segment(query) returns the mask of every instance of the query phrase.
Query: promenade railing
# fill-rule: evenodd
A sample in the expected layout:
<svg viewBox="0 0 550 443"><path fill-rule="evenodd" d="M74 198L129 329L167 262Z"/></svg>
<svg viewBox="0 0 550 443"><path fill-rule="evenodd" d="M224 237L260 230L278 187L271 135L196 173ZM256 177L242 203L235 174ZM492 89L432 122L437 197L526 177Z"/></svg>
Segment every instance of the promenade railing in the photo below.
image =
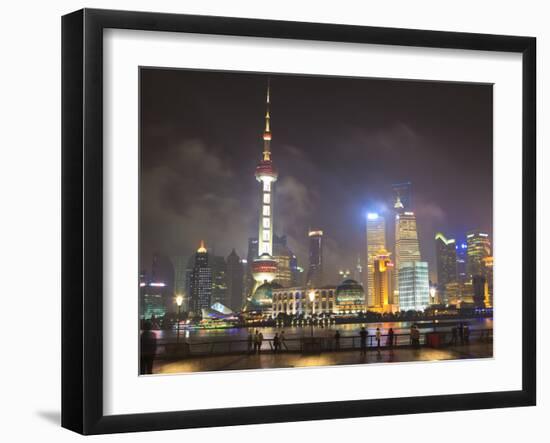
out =
<svg viewBox="0 0 550 443"><path fill-rule="evenodd" d="M264 338L259 347L247 339L197 341L181 338L177 343L174 339L157 341L157 358L170 358L175 355L191 357L221 355L265 353L310 352L314 349L318 352L333 352L357 350L361 350L361 337L357 335L341 335L338 340L334 336L316 335L312 336L305 334L301 337L295 337L279 340L279 345L276 351L273 337ZM394 334L391 344L387 333L380 335L380 345L375 335L369 334L366 341L367 350L386 349L393 349L409 347L423 347L428 346L427 336L435 333L432 331L419 333L417 344L412 339L410 333ZM451 331L437 331L438 338L439 347L462 346L474 343L482 343L491 344L493 339L493 329L471 329L467 335L461 335L458 331L455 336Z"/></svg>

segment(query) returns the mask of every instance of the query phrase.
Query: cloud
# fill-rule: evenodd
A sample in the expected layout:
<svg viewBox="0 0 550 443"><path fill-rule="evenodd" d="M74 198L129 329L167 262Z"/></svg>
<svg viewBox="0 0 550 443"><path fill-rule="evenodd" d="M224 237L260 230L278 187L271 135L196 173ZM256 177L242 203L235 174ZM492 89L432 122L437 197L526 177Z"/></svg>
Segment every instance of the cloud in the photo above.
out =
<svg viewBox="0 0 550 443"><path fill-rule="evenodd" d="M312 216L316 204L318 200L318 195L315 191L311 190L297 178L288 175L283 177L281 181L276 186L277 197L279 205L279 214L289 222L307 219Z"/></svg>
<svg viewBox="0 0 550 443"><path fill-rule="evenodd" d="M421 201L416 203L415 204L415 209L417 216L423 219L430 220L434 223L440 223L446 221L446 214L444 210L438 205L434 203L430 202L425 202Z"/></svg>
<svg viewBox="0 0 550 443"><path fill-rule="evenodd" d="M250 211L246 199L239 199L239 183L234 179L235 175L229 165L213 150L197 139L173 146L177 153L172 156L173 160L149 169L142 169L141 186L141 240L145 258L157 249L168 255L186 255L195 249L199 240L204 239L208 246L217 248L215 252L225 255L233 247L240 248L240 254L246 253L242 246L247 244L246 231L243 227L252 224L254 212Z"/></svg>

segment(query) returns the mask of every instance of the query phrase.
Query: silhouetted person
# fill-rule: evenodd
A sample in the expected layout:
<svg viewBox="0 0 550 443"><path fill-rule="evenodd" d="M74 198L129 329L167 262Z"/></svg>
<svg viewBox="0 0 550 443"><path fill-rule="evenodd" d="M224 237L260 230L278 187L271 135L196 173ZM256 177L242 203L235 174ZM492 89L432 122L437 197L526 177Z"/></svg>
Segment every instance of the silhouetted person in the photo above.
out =
<svg viewBox="0 0 550 443"><path fill-rule="evenodd" d="M394 332L392 328L390 328L388 332L387 342L387 346L388 346L390 350L390 354L393 353L394 337Z"/></svg>
<svg viewBox="0 0 550 443"><path fill-rule="evenodd" d="M464 345L464 324L461 322L459 325L459 331L458 329L460 341L461 346L462 345Z"/></svg>
<svg viewBox="0 0 550 443"><path fill-rule="evenodd" d="M368 333L364 326L362 327L360 331L360 343L361 355L366 355L367 349L367 341Z"/></svg>
<svg viewBox="0 0 550 443"><path fill-rule="evenodd" d="M140 374L153 374L153 365L156 353L157 342L156 335L151 329L152 327L151 322L147 321L144 325L144 328L141 334L140 339Z"/></svg>
<svg viewBox="0 0 550 443"><path fill-rule="evenodd" d="M261 349L264 337L262 332L261 331L258 335L258 355L261 351Z"/></svg>
<svg viewBox="0 0 550 443"><path fill-rule="evenodd" d="M257 353L259 346L259 331L257 330L255 331L254 340L254 353Z"/></svg>
<svg viewBox="0 0 550 443"><path fill-rule="evenodd" d="M377 350L378 353L380 353L380 349L381 333L380 328L377 327L376 332Z"/></svg>
<svg viewBox="0 0 550 443"><path fill-rule="evenodd" d="M276 333L273 339L273 352L276 353L278 352L280 345L280 339L277 333Z"/></svg>
<svg viewBox="0 0 550 443"><path fill-rule="evenodd" d="M413 338L415 348L420 346L420 332L417 326L415 325L414 327Z"/></svg>
<svg viewBox="0 0 550 443"><path fill-rule="evenodd" d="M334 336L335 344L335 350L338 351L340 350L340 332L337 330Z"/></svg>

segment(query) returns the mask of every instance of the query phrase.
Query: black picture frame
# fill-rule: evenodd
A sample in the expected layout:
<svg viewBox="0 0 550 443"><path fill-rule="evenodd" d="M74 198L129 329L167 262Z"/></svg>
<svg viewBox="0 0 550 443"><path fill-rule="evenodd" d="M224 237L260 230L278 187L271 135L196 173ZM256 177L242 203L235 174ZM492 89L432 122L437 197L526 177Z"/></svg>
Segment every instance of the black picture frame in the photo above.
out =
<svg viewBox="0 0 550 443"><path fill-rule="evenodd" d="M82 434L96 434L342 418L536 405L536 104L536 38L525 37L371 27L173 14L83 9L64 16L62 20L62 426ZM277 405L105 416L103 412L103 344L102 340L103 282L103 144L103 30L108 28L292 39L509 52L522 54L523 75L522 122L523 194L522 298L522 389L512 391L298 404Z"/></svg>

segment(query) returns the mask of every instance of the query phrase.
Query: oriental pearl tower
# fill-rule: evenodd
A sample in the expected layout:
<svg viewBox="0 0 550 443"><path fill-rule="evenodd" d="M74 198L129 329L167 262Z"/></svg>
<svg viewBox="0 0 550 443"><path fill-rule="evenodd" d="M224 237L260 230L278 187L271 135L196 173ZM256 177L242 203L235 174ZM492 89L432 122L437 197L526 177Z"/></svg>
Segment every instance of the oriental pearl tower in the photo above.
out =
<svg viewBox="0 0 550 443"><path fill-rule="evenodd" d="M260 185L261 190L260 194L258 240L258 256L252 264L252 273L255 283L252 293L252 300L257 307L271 307L271 301L267 293L262 295L265 291L256 291L261 286L268 285L275 279L277 271L277 263L273 257L273 229L274 185L278 176L277 172L273 165L271 157L271 149L270 145L272 137L270 125L270 85L268 80L266 102L265 128L263 134L263 147L262 158L255 170L255 176Z"/></svg>

